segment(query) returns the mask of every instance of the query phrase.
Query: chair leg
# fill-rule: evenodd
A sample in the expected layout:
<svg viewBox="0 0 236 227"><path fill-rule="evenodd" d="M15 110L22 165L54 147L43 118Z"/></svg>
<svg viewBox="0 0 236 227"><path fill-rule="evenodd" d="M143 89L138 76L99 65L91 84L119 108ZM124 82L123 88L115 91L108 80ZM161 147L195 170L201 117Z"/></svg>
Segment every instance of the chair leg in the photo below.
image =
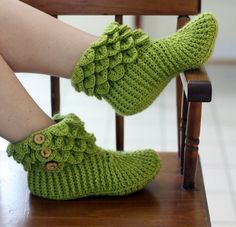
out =
<svg viewBox="0 0 236 227"><path fill-rule="evenodd" d="M181 100L181 108L180 119L179 134L180 154L180 160L181 166L180 173L183 174L184 158L185 141L186 135L186 126L187 122L188 106L188 102L185 95L185 93L182 89Z"/></svg>
<svg viewBox="0 0 236 227"><path fill-rule="evenodd" d="M181 80L179 75L177 78L176 76L176 96L177 112L177 131L178 147L178 156L181 157L181 147L180 138L181 130L180 126L181 120L181 108L182 98L182 94L183 90Z"/></svg>
<svg viewBox="0 0 236 227"><path fill-rule="evenodd" d="M194 180L196 171L196 167L198 159L198 148L200 132L201 119L201 115L202 103L198 102L190 102L189 105L187 119L186 137L185 141L184 158L184 168L183 187L186 189L193 189L194 187Z"/></svg>

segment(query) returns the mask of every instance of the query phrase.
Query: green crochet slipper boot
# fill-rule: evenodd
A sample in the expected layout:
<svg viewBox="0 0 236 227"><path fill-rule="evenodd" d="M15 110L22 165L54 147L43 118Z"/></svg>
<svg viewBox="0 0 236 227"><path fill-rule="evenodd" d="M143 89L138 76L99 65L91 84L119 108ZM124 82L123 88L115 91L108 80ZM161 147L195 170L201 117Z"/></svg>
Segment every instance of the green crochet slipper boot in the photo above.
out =
<svg viewBox="0 0 236 227"><path fill-rule="evenodd" d="M100 38L89 47L83 54L76 64L73 70L71 80L72 84L77 91L82 91L91 96L95 96L99 99L103 98L113 107L118 114L123 115L131 115L141 111L148 107L156 98L172 78L182 71L201 66L208 60L212 53L217 33L217 22L214 16L210 13L203 13L198 16L173 35L157 41L151 40L148 35L139 29L133 31L126 25L120 25L115 22L110 24Z"/></svg>
<svg viewBox="0 0 236 227"><path fill-rule="evenodd" d="M129 194L142 189L146 184L154 179L160 168L160 159L156 152L152 150L143 150L132 152L118 152L106 150L96 146L94 135L86 132L82 121L75 114L70 114L66 116L56 115L54 118L56 124L45 129L34 133L24 140L14 144L9 144L7 151L8 155L13 157L18 163L23 164L25 170L28 171L28 183L31 193L37 196L50 199L63 200L73 199L95 195L100 195L119 196Z"/></svg>

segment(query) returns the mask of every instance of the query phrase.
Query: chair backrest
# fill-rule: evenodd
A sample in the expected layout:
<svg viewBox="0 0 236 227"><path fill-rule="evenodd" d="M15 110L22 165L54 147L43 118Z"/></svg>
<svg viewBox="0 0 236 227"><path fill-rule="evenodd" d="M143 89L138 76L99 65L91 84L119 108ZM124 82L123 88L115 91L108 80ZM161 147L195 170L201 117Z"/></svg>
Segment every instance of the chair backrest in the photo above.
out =
<svg viewBox="0 0 236 227"><path fill-rule="evenodd" d="M79 0L24 0L22 1L37 8L51 15L194 15L200 12L201 6L201 0L137 0Z"/></svg>

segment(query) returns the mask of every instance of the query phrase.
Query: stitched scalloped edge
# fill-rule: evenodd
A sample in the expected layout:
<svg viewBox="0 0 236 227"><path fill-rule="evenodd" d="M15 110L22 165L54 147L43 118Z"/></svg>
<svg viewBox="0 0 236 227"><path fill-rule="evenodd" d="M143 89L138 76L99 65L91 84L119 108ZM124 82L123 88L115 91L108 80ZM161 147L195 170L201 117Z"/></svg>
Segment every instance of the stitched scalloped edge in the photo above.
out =
<svg viewBox="0 0 236 227"><path fill-rule="evenodd" d="M138 48L150 42L149 36L140 29L134 31L126 25L120 25L116 22L112 22L105 30L98 40L92 44L84 53L76 64L74 68L72 73L71 82L75 89L80 92L82 91L91 96L95 96L100 100L104 95L108 94L113 83L123 78L125 74L125 65L133 62L137 60L138 56Z"/></svg>
<svg viewBox="0 0 236 227"><path fill-rule="evenodd" d="M93 154L96 146L95 143L96 140L93 134L88 133L85 131L84 124L77 116L73 114L69 114L65 116L57 114L53 118L56 124L49 127L43 130L38 131L34 133L24 140L17 143L11 144L8 145L7 152L8 156L12 156L18 163L22 163L26 171L30 171L34 165L38 168L45 169L45 164L50 161L56 161L59 165L59 170L66 165L77 164L82 162L84 157L85 153ZM34 142L34 136L38 134L44 134L45 140L43 144L38 144ZM43 157L40 153L44 148L49 148L52 150L52 154L47 158Z"/></svg>

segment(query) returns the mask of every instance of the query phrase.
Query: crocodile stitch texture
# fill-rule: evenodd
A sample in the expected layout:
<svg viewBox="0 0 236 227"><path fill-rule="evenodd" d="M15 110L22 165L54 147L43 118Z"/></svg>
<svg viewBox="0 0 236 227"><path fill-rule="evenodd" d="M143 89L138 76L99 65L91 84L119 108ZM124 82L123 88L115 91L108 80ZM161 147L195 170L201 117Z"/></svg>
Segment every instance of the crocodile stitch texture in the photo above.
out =
<svg viewBox="0 0 236 227"><path fill-rule="evenodd" d="M217 34L217 22L215 17L210 13L203 13L198 16L173 35L156 41L150 39L148 35L139 29L134 31L126 25L120 25L116 22L111 23L97 41L92 44L83 54L74 67L71 79L72 84L77 91L84 92L90 96L95 96L99 99L103 99L110 103L117 113L121 115L131 115L140 112L149 106L156 98L166 86L171 79L179 73L179 72L198 67L205 63L211 56Z"/></svg>

